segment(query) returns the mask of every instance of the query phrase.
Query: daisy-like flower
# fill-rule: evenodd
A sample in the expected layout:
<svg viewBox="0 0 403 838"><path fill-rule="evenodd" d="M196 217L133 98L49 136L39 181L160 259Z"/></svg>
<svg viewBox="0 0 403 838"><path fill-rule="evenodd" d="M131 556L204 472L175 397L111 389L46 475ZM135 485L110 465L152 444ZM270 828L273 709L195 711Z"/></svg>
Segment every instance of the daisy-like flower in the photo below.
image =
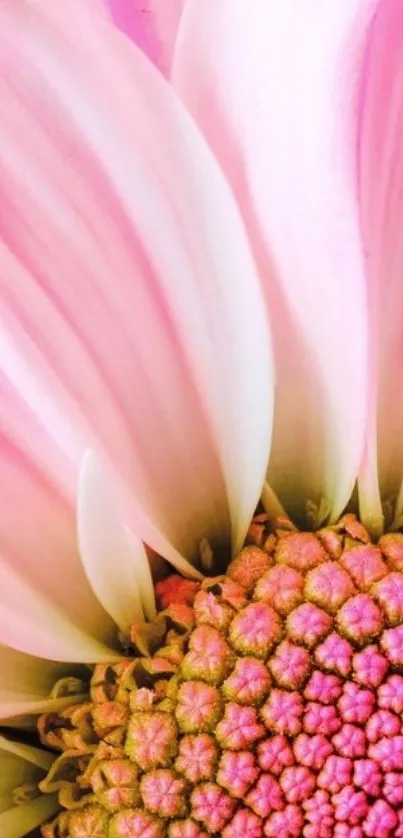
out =
<svg viewBox="0 0 403 838"><path fill-rule="evenodd" d="M263 838L389 838L403 836L403 534L403 450L399 433L403 405L399 385L403 314L399 284L400 250L403 7L399 0L247 0L153 0L145 4L123 0L4 0L0 5L0 161L1 223L0 326L1 410L0 711L4 729L0 742L0 836L18 838L41 825L43 838Z"/></svg>

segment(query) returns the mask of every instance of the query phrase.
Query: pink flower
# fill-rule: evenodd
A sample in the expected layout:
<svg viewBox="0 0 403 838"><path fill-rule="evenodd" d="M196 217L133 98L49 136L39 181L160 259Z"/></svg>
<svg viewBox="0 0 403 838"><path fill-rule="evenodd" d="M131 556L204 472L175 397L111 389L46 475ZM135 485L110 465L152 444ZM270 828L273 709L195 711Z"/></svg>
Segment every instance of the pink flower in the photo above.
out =
<svg viewBox="0 0 403 838"><path fill-rule="evenodd" d="M0 719L18 729L33 714L64 714L62 728L38 729L43 742L62 752L59 757L0 737L0 764L11 776L0 796L0 832L18 838L55 813L54 782L65 810L75 809L90 765L80 763L80 781L69 799L64 785L66 754L102 743L100 759L131 759L144 774L129 789L106 787L106 801L132 801L133 807L103 816L90 799L73 813L66 832L121 838L126 832L160 838L169 819L168 838L196 838L210 832L318 836L320 807L333 808L322 830L385 838L400 830L402 731L403 549L403 535L380 535L403 526L402 360L403 310L401 287L403 9L399 0L238 0L2 0L0 7L0 387L3 401L0 416ZM188 580L155 588L154 579L166 576L167 562ZM233 555L232 576L199 588L204 573L224 571ZM356 486L360 521L344 513ZM248 528L260 500L268 517L254 522L254 538ZM319 534L295 532L288 516ZM104 696L94 712L86 706Z"/></svg>

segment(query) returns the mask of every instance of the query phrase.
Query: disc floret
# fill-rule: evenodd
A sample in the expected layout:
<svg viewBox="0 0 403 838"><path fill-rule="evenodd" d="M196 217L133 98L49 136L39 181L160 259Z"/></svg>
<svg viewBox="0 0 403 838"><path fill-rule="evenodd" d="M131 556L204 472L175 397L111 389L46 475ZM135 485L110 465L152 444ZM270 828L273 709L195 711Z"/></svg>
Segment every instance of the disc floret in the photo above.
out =
<svg viewBox="0 0 403 838"><path fill-rule="evenodd" d="M43 791L58 791L64 811L42 831L45 838L177 838L300 838L403 838L403 536L387 535L374 546L358 521L348 515L339 524L315 534L286 529L269 533L261 516L249 533L259 544L248 544L223 575L195 583L173 575L155 586L160 610L150 636L151 656L141 655L135 644L139 628L133 631L132 656L114 665L96 666L93 672L88 703L39 719L40 739L59 754L42 786Z"/></svg>

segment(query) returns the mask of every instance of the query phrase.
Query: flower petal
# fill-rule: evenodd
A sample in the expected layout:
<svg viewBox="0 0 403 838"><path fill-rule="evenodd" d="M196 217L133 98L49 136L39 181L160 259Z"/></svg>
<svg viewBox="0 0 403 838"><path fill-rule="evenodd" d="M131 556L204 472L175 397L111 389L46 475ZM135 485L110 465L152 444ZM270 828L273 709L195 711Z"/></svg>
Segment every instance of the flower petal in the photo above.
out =
<svg viewBox="0 0 403 838"><path fill-rule="evenodd" d="M361 84L361 105L358 114L358 161L361 216L370 290L373 361L372 377L374 384L374 416L369 429L367 455L360 483L360 499L365 514L382 520L378 484L378 474L383 501L396 503L403 477L403 390L401 385L403 360L403 292L402 277L403 255L403 151L401 139L403 128L403 7L399 0L379 0L374 5L375 12L370 29L356 34L358 43L366 35L360 78ZM395 510L396 524L403 523L403 496L402 492Z"/></svg>
<svg viewBox="0 0 403 838"><path fill-rule="evenodd" d="M124 527L131 557L136 566L136 573L141 603L145 618L149 621L155 620L156 615L156 602L155 598L153 577L151 571L150 560L145 549L144 545L128 527ZM192 576L196 573L195 568L189 563L181 557L180 566L185 567Z"/></svg>
<svg viewBox="0 0 403 838"><path fill-rule="evenodd" d="M48 697L55 683L62 676L63 670L62 665L29 656L4 646L0 646L0 713L2 718L7 717L8 713L4 714L3 709L5 695L7 700L11 694L19 702L34 695L38 699Z"/></svg>
<svg viewBox="0 0 403 838"><path fill-rule="evenodd" d="M92 636L81 630L53 605L38 591L33 591L30 585L12 566L12 562L0 559L0 586L2 591L7 593L7 599L0 602L0 634L1 642L15 649L50 660L71 661L81 663L101 661L117 661L121 656L118 652L98 641Z"/></svg>
<svg viewBox="0 0 403 838"><path fill-rule="evenodd" d="M20 726L21 717L36 713L49 712L56 712L62 708L77 701L86 699L84 695L73 695L71 692L63 697L52 697L52 691L60 679L75 675L71 665L69 667L30 656L4 646L0 646L0 719L7 720L7 726ZM77 671L77 677L80 678L84 673Z"/></svg>
<svg viewBox="0 0 403 838"><path fill-rule="evenodd" d="M43 426L53 435L65 456L78 470L85 448L97 450L112 471L124 522L143 540L166 557L177 561L178 553L194 558L204 535L217 543L228 538L231 520L234 550L242 541L262 485L270 435L272 397L267 326L254 264L236 205L220 171L192 123L164 80L136 48L82 3L55 4L49 0L4 2L0 11L3 44L0 143L0 181L3 198L3 268L0 286L0 320L10 351L0 352L1 366ZM76 14L81 26L72 25Z"/></svg>
<svg viewBox="0 0 403 838"><path fill-rule="evenodd" d="M28 766L33 766L40 769L44 772L47 772L53 763L55 756L46 751L5 737L0 734L0 748L3 753L4 760L4 753L13 755L13 760L9 761L15 766L14 776L13 779L16 779L17 765L22 778L18 780L20 785L23 781L26 770L31 770ZM11 777L1 774L1 790L2 794L9 784ZM23 765L27 762L27 766Z"/></svg>
<svg viewBox="0 0 403 838"><path fill-rule="evenodd" d="M273 325L278 384L272 454L268 480L289 512L302 516L307 499L337 517L349 499L360 464L367 415L368 375L366 306L364 273L357 218L353 153L350 143L353 127L351 113L354 96L354 58L349 53L349 32L357 17L366 13L366 4L358 0L298 0L240 0L235 4L230 0L188 0L182 16L173 69L173 82L205 133L235 189L255 249Z"/></svg>
<svg viewBox="0 0 403 838"><path fill-rule="evenodd" d="M108 484L108 478L94 452L89 451L85 455L81 474L78 507L78 526L79 546L82 559L89 581L99 600L118 626L123 634L129 633L131 625L144 620L144 614L140 589L141 582L145 583L149 589L144 595L147 599L154 598L151 572L144 581L144 574L138 573L138 566L148 562L144 547L139 540L136 545L129 543L125 529L119 518L112 492Z"/></svg>
<svg viewBox="0 0 403 838"><path fill-rule="evenodd" d="M0 643L53 660L92 661L94 656L117 655L108 647L114 636L114 625L98 602L87 581L76 548L74 511L57 484L48 475L46 465L41 465L37 447L37 463L30 454L26 442L35 442L35 421L30 422L28 411L19 413L16 408L23 405L15 398L11 411L7 391L3 389L2 414L0 426L0 483L8 489L3 492L0 507ZM11 419L10 413L14 415L16 424L7 426L6 418Z"/></svg>
<svg viewBox="0 0 403 838"><path fill-rule="evenodd" d="M20 838L53 816L57 811L59 807L57 795L40 795L32 801L16 806L12 795L15 789L26 784L37 783L42 779L54 760L54 756L40 749L14 742L0 735L0 837L5 838Z"/></svg>
<svg viewBox="0 0 403 838"><path fill-rule="evenodd" d="M111 19L119 29L131 38L164 73L169 71L178 28L185 0L103 0Z"/></svg>
<svg viewBox="0 0 403 838"><path fill-rule="evenodd" d="M39 797L27 803L16 806L0 814L0 835L6 838L21 838L29 833L36 828L50 820L57 812L59 808L58 798L58 794L41 794Z"/></svg>

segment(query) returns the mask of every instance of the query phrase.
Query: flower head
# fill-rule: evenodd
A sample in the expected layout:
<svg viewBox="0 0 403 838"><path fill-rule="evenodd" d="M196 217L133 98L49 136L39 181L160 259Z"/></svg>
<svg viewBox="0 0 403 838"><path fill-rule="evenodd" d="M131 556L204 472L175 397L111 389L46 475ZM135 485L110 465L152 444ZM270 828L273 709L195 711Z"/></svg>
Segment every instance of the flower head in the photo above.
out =
<svg viewBox="0 0 403 838"><path fill-rule="evenodd" d="M380 621L369 638L362 633L360 620L348 625L338 618L350 601L353 605L359 595L351 575L351 596L336 609L331 585L321 605L329 617L326 638L303 636L292 642L288 639L289 617L276 611L279 629L273 645L261 644L255 654L239 645L232 629L254 604L266 604L261 579L251 586L247 572L243 600L230 605L232 573L239 579L243 555L248 569L249 555L246 550L227 568L227 575L204 579L188 606L195 618L180 635L173 635L168 623L150 664L178 649L178 664L144 689L141 671L133 662L131 679L116 672L111 700L91 690L93 700L74 712L43 716L40 726L43 745L51 744L54 730L62 730L68 719L74 724L60 743L62 753L40 786L46 793L55 790L54 778L68 761L71 770L60 787L60 802L80 789L81 811L58 816L47 832L53 838L62 827L73 835L98 813L101 838L107 838L115 828L122 837L132 819L153 816L152 827L157 831L199 835L198 830L236 836L245 824L256 835L270 835L276 823L285 832L299 834L331 836L334 828L344 825L392 835L402 800L400 782L403 748L401 706L403 678L397 673L393 646L385 649L384 637L390 632L387 611L378 606L377 582L373 584L365 602L379 608ZM314 654L325 642L347 634L353 653L344 672L329 659L330 672ZM200 621L195 603L206 592L218 607L229 607L230 623L219 629ZM292 533L277 533L272 567L280 567L287 540L296 543ZM311 597L311 574L315 568L328 572L329 558L325 551L318 554L318 564L305 575L304 597ZM188 663L201 639L208 658L205 667L195 668ZM342 569L353 544L348 540L334 568ZM171 578L159 583L159 590L175 591ZM140 693L147 693L147 711L139 708ZM71 741L81 732L78 752L71 749ZM394 574L385 557L385 579ZM83 726L83 712L89 716L89 726ZM105 734L112 745L105 753ZM284 656L284 666L273 664ZM164 610L157 618L164 623ZM216 613L211 608L211 624Z"/></svg>
<svg viewBox="0 0 403 838"><path fill-rule="evenodd" d="M0 6L0 193L0 388L0 472L3 488L0 506L0 717L18 732L0 741L6 782L0 832L16 838L62 809L42 830L43 838L204 838L208 835L298 838L389 838L403 834L402 759L403 534L403 472L401 374L402 324L400 259L403 14L399 0L241 1L221 0L72 0L67 6L48 0L3 0ZM25 727L36 730L34 748L20 742Z"/></svg>

